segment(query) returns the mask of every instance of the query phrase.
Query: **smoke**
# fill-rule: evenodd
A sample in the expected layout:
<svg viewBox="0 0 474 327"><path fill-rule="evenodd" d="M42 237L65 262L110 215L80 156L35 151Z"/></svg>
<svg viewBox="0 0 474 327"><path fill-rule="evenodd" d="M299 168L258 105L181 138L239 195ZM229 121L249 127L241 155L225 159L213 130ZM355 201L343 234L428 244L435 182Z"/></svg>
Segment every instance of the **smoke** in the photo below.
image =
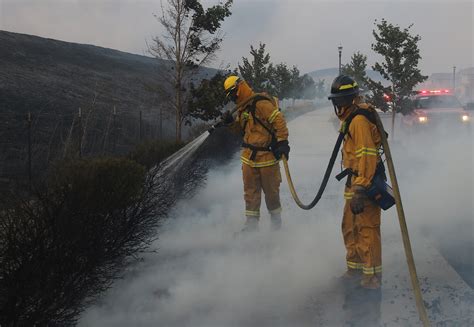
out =
<svg viewBox="0 0 474 327"><path fill-rule="evenodd" d="M325 296L339 287L337 277L345 271L345 253L340 228L343 204L341 183L331 180L325 195L313 211L301 211L290 197L285 179L282 185L282 202L284 210L284 228L276 233L270 230L268 214L262 212L260 231L253 234L236 234L244 224L241 171L237 155L232 163L209 173L207 185L191 199L181 201L172 213L151 253L147 254L140 263L128 269L124 277L94 306L83 315L80 321L80 326L285 326L328 325L322 318L342 311L343 302ZM395 161L416 258L421 252L417 245L423 240L441 237L452 241L462 234L442 234L448 226L472 226L473 173L472 146L472 134L456 134L451 128L446 130L431 129L421 135L409 136L397 126L398 133L392 141ZM318 110L290 123L291 164L297 189L306 203L315 194L337 135L329 110ZM382 214L382 236L385 243L392 240L384 258L384 266L394 270L392 274L399 273L405 262L403 258L391 256L395 249L400 253L402 248L396 212L392 209ZM426 274L425 261L430 260L419 255L419 274ZM332 301L337 305L328 312L321 303ZM389 119L384 119L390 133Z"/></svg>
<svg viewBox="0 0 474 327"><path fill-rule="evenodd" d="M432 122L427 126L413 126L409 135L402 133L396 139L399 145L395 147L396 154L395 161L402 180L402 189L407 209L411 216L412 222L423 231L429 230L440 235L440 228L459 223L473 222L473 187L474 183L473 148L473 136L470 125L461 122L460 115L456 115L444 120L440 117L433 117L439 121Z"/></svg>
<svg viewBox="0 0 474 327"><path fill-rule="evenodd" d="M259 233L249 235L235 234L244 226L241 171L237 155L232 164L210 172L207 185L194 198L181 201L173 213L155 246L157 253L148 254L142 263L131 268L122 281L118 282L99 304L87 312L80 322L85 326L99 326L110 325L217 326L266 325L270 322L275 325L286 325L294 319L299 319L296 313L307 305L309 298L319 289L334 281L335 272L343 272L345 268L343 244L339 238L340 212L342 201L340 194L340 185L328 190L327 197L330 202L339 203L336 207L326 204L315 210L307 212L295 208L285 184L282 191L282 200L284 209L284 229L278 232L271 232L269 224L269 216L263 209ZM303 142L293 145L291 160L298 187L308 202L320 180L319 172L323 170L337 134L331 127L331 131L327 136L326 150L316 153ZM300 124L291 137L300 140L305 133L314 132L313 127ZM321 137L316 144L326 143Z"/></svg>

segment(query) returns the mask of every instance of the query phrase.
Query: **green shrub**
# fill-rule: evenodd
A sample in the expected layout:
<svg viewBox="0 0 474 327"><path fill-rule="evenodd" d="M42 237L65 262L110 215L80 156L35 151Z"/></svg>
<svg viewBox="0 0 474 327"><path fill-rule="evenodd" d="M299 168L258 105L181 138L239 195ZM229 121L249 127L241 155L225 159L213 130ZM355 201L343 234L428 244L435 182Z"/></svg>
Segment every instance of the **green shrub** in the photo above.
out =
<svg viewBox="0 0 474 327"><path fill-rule="evenodd" d="M158 164L166 158L184 146L184 143L179 143L168 141L148 141L138 145L131 153L129 157L133 160L149 169Z"/></svg>

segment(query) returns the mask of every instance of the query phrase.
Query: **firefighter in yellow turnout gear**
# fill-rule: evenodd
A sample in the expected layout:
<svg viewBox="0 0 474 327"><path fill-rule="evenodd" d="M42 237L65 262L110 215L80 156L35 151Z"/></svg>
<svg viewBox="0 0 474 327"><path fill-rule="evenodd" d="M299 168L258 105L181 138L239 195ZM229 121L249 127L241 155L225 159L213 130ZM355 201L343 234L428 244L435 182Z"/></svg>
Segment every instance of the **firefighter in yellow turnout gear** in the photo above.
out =
<svg viewBox="0 0 474 327"><path fill-rule="evenodd" d="M224 122L229 125L235 131L239 131L243 137L241 156L243 177L246 221L244 231L257 229L260 215L261 197L262 189L265 196L266 205L271 217L272 229L279 229L281 225L281 208L279 192L281 180L279 161L283 154L288 158L290 149L288 143L288 131L283 114L279 111L276 99L264 93L256 94L245 81L236 76L229 76L224 83L224 89L229 100L241 105L234 120L229 112L224 115Z"/></svg>
<svg viewBox="0 0 474 327"><path fill-rule="evenodd" d="M341 128L347 128L347 133L345 137L342 151L344 168L348 169L349 174L344 192L345 204L342 225L342 231L346 250L347 270L345 277L352 278L361 277L361 287L373 289L380 289L382 268L381 253L381 236L380 232L381 214L381 209L377 204L367 197L366 192L376 172L377 167L381 160L379 150L381 143L381 136L375 124L368 119L367 111L376 110L371 105L361 102L357 83L349 76L341 75L334 80L329 98L333 103L336 114L342 123ZM356 109L360 114L353 116L348 126L344 125L347 120Z"/></svg>

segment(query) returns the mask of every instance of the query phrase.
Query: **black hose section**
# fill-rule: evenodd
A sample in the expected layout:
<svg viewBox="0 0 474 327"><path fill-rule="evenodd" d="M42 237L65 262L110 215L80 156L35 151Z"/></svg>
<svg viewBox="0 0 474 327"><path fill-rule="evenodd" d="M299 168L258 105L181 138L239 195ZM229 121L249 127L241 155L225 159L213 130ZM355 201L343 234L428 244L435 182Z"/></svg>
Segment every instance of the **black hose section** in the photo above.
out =
<svg viewBox="0 0 474 327"><path fill-rule="evenodd" d="M328 182L336 160L341 145L345 137L345 133L340 132L337 140L331 155L328 165L318 192L313 200L310 204L302 206L298 204L301 208L305 210L309 210L313 208L317 204L321 198L324 192Z"/></svg>

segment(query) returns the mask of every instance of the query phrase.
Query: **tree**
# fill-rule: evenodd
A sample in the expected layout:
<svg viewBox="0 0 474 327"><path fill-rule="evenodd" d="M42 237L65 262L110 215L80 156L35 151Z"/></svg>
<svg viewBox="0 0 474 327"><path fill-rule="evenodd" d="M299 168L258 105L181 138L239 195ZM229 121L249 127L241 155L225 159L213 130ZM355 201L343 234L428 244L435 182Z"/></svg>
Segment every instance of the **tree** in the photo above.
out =
<svg viewBox="0 0 474 327"><path fill-rule="evenodd" d="M312 99L316 96L316 89L314 81L308 74L301 76L298 68L294 66L290 69L285 63L273 64L270 59L270 54L265 52L265 44L259 43L258 49L250 46L251 59L242 58L243 63L231 73L236 75L240 75L252 88L256 92L265 92L281 99L299 98ZM222 88L226 75L222 71L217 73L210 79L203 79L197 87L191 82L190 91L191 98L187 101L188 109L188 118L199 119L205 121L213 120L219 117L226 103L226 98Z"/></svg>
<svg viewBox="0 0 474 327"><path fill-rule="evenodd" d="M343 74L353 77L356 82L363 88L367 83L366 66L367 68L367 56L363 54L358 51L351 56L351 62L348 64L343 66L342 71Z"/></svg>
<svg viewBox="0 0 474 327"><path fill-rule="evenodd" d="M409 101L410 96L414 94L414 88L417 84L426 80L427 76L422 75L418 67L419 61L421 58L418 43L422 38L418 35L411 35L410 30L413 24L409 25L407 28L401 29L398 25L394 25L383 19L379 22L375 20L376 29L372 30L376 42L372 44L371 48L385 59L382 63L376 63L372 68L381 74L386 80L390 81L390 91L379 82L375 82L370 79L369 85L379 98L381 94L385 93L389 96L392 103L392 135L394 125L395 113L403 111L403 105Z"/></svg>
<svg viewBox="0 0 474 327"><path fill-rule="evenodd" d="M299 69L295 66L293 66L290 72L290 77L288 94L287 98L292 98L293 100L297 98L299 98L299 94L301 85L301 80L300 73Z"/></svg>
<svg viewBox="0 0 474 327"><path fill-rule="evenodd" d="M323 79L319 79L317 83L316 81L315 88L315 94L317 98L321 99L325 97L327 97L327 92L325 86L325 80Z"/></svg>
<svg viewBox="0 0 474 327"><path fill-rule="evenodd" d="M246 58L242 58L243 63L238 65L238 69L242 78L249 83L252 88L255 92L264 92L273 93L273 89L272 76L274 72L273 64L270 61L270 55L265 52L265 44L259 43L258 49L255 49L251 44L250 49L250 53L252 57L252 61Z"/></svg>
<svg viewBox="0 0 474 327"><path fill-rule="evenodd" d="M314 81L312 77L307 74L302 75L298 80L297 86L298 86L296 94L297 98L312 100L316 97L317 93L316 86Z"/></svg>
<svg viewBox="0 0 474 327"><path fill-rule="evenodd" d="M274 69L270 78L272 82L273 88L273 94L281 99L288 98L290 97L292 89L292 75L286 64L282 63L276 65Z"/></svg>
<svg viewBox="0 0 474 327"><path fill-rule="evenodd" d="M227 0L211 7L204 9L199 0L167 0L167 8L162 7L161 16L155 16L164 29L163 35L154 37L148 50L156 57L170 61L165 70L161 72L161 77L168 86L168 90L172 95L172 105L176 114L176 141L181 142L182 123L187 119L186 105L188 94L187 90L192 76L199 68L213 60L223 39L223 35L220 30L221 24L225 18L231 15L230 9L233 0Z"/></svg>
<svg viewBox="0 0 474 327"><path fill-rule="evenodd" d="M314 99L315 95L315 87L314 80L308 75L301 76L298 68L294 66L290 69L285 63L273 64L270 59L270 54L265 52L265 44L259 43L258 50L251 46L250 53L253 59L242 58L243 64L238 66L238 71L244 80L248 82L255 92L266 92L276 96L281 99L293 99L297 98Z"/></svg>
<svg viewBox="0 0 474 327"><path fill-rule="evenodd" d="M192 83L190 91L191 97L188 101L188 106L189 116L195 119L199 119L205 121L213 120L219 117L226 103L226 97L223 91L223 84L226 77L222 72L218 72L210 79L203 79L198 87L195 87Z"/></svg>

